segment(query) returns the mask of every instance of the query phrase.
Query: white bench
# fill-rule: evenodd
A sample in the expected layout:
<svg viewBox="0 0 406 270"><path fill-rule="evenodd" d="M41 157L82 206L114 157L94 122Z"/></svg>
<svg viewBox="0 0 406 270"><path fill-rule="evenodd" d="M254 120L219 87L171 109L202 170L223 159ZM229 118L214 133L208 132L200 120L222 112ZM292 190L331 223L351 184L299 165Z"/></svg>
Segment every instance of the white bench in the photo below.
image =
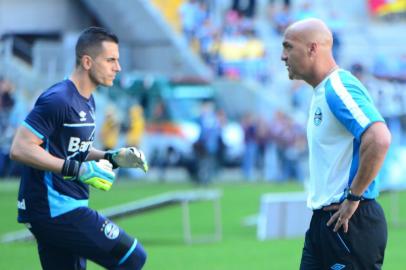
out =
<svg viewBox="0 0 406 270"><path fill-rule="evenodd" d="M221 240L222 234L220 200L222 193L217 190L200 190L198 191L189 191L171 192L140 200L105 209L100 211L103 215L112 220L115 220L126 217L140 214L172 205L179 204L182 206L183 226L184 239L186 243L217 241ZM213 201L214 217L214 232L215 233L203 236L192 236L192 232L190 222L190 214L189 203L199 201ZM32 234L27 230L20 231L9 233L2 237L1 242L5 243L9 242L33 240Z"/></svg>
<svg viewBox="0 0 406 270"><path fill-rule="evenodd" d="M290 192L288 193L269 193L261 196L260 207L260 211L257 222L257 237L259 240L263 240L279 238L304 237L304 235L309 226L312 213L312 211L306 207L306 201L307 197L304 192Z"/></svg>

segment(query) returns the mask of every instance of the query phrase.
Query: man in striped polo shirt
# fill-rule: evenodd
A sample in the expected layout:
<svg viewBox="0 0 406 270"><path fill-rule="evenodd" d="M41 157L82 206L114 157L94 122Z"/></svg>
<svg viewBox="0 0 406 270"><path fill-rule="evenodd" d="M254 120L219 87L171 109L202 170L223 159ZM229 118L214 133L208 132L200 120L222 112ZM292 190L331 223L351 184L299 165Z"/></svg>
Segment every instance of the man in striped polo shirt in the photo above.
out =
<svg viewBox="0 0 406 270"><path fill-rule="evenodd" d="M284 35L281 60L285 62L290 79L304 80L313 87L313 97L311 102L307 130L310 173L308 205L313 211L311 223L305 237L300 269L381 269L387 240L387 225L382 208L375 200L379 192L375 178L381 167L390 144L391 135L382 117L375 107L367 89L349 72L338 67L332 55L333 38L331 32L322 20L316 19L305 19L289 26Z"/></svg>

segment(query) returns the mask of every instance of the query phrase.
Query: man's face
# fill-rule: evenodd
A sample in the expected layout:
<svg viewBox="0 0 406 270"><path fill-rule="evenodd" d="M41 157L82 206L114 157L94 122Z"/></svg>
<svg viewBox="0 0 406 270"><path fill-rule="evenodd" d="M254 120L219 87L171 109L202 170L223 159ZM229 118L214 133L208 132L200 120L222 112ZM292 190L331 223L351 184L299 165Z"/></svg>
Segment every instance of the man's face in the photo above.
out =
<svg viewBox="0 0 406 270"><path fill-rule="evenodd" d="M103 41L102 44L101 49L98 55L94 58L92 58L92 64L89 70L89 76L92 81L95 85L112 86L117 73L121 71L121 68L119 62L119 51L118 44L108 41Z"/></svg>
<svg viewBox="0 0 406 270"><path fill-rule="evenodd" d="M291 31L287 31L284 36L283 44L283 51L281 56L281 60L284 61L288 71L289 79L293 80L294 79L303 79L309 68L308 48L305 43L296 36Z"/></svg>

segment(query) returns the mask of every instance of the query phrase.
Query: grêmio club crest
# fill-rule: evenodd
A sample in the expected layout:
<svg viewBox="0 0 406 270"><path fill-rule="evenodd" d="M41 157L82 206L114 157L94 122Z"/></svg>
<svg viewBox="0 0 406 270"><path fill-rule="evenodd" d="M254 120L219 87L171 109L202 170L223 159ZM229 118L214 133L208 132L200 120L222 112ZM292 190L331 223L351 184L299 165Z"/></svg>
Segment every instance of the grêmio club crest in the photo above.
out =
<svg viewBox="0 0 406 270"><path fill-rule="evenodd" d="M320 107L317 107L314 115L314 123L317 127L318 126L321 124L323 116Z"/></svg>

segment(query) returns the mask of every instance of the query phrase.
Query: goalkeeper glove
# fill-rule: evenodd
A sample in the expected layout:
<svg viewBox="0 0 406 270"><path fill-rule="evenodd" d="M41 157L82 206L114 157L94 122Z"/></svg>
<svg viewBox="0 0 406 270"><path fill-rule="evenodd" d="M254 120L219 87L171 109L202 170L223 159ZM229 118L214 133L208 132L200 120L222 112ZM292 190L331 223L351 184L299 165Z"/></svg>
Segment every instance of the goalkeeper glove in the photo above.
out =
<svg viewBox="0 0 406 270"><path fill-rule="evenodd" d="M135 147L128 147L126 148L121 148L117 150L109 151L106 152L104 158L108 160L112 165L113 163L113 168L119 168L117 167L128 168L141 168L144 172L148 172L148 165L143 152Z"/></svg>
<svg viewBox="0 0 406 270"><path fill-rule="evenodd" d="M62 170L62 175L64 175L64 179L73 180L77 180L101 190L108 191L111 187L114 182L115 178L115 174L112 170L112 165L109 161L105 160L95 161L87 161L80 164L78 161L72 160L65 160Z"/></svg>

